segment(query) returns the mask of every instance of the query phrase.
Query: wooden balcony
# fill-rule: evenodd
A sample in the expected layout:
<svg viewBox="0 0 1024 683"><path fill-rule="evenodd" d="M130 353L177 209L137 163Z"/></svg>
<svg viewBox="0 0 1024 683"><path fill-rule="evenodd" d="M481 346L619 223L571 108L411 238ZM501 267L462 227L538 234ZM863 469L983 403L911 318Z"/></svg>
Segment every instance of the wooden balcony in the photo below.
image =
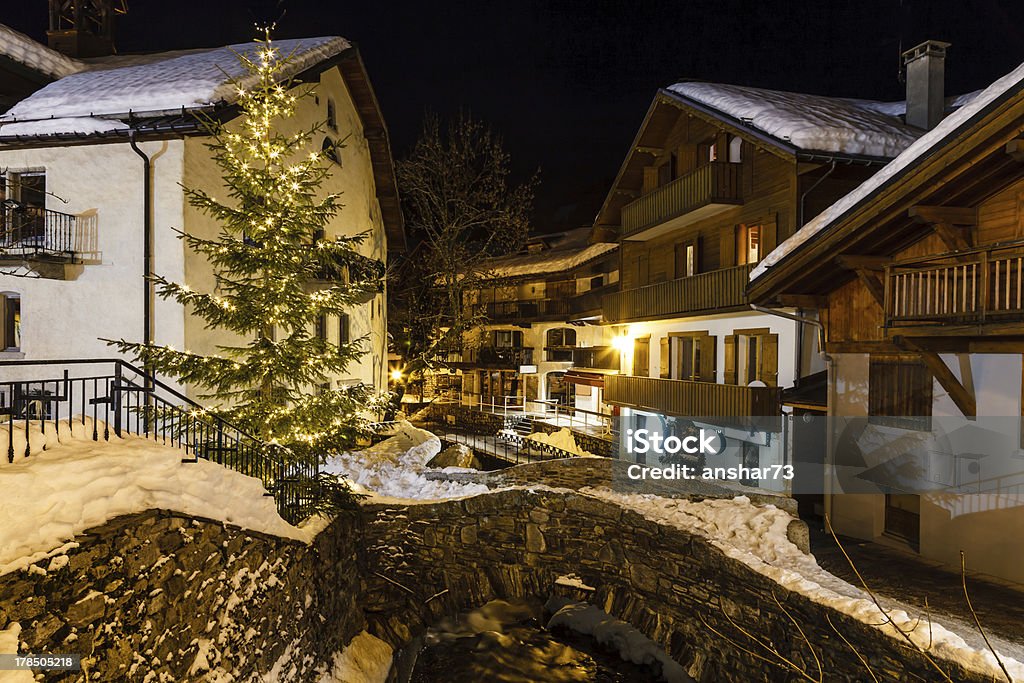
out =
<svg viewBox="0 0 1024 683"><path fill-rule="evenodd" d="M742 175L743 163L711 162L648 193L623 207L621 211L622 240L648 240L659 236L669 231L742 204Z"/></svg>
<svg viewBox="0 0 1024 683"><path fill-rule="evenodd" d="M481 368L486 369L511 369L515 370L524 365L532 365L534 361L532 348L514 347L501 347L485 346L480 348L464 349L460 352L460 362L452 362L451 366L463 369Z"/></svg>
<svg viewBox="0 0 1024 683"><path fill-rule="evenodd" d="M731 423L744 423L753 418L773 418L768 420L754 419L755 423L762 426L770 424L781 412L781 389L777 387L758 387L622 375L607 375L605 379L604 401L611 404L671 415L712 419L724 418Z"/></svg>
<svg viewBox="0 0 1024 683"><path fill-rule="evenodd" d="M614 286L606 286L576 295L560 297L494 302L486 303L485 310L488 320L497 323L511 323L568 320L591 315L597 316L600 312L602 296L606 293L614 290Z"/></svg>
<svg viewBox="0 0 1024 683"><path fill-rule="evenodd" d="M752 265L744 265L709 272L610 294L604 298L603 313L606 322L623 322L716 312L747 307L745 290Z"/></svg>
<svg viewBox="0 0 1024 683"><path fill-rule="evenodd" d="M891 332L911 328L917 332L926 331L930 334L957 333L963 330L962 326L972 327L1008 324L1011 331L1024 332L1024 242L1010 245L993 246L895 263L886 268L884 297L886 326Z"/></svg>
<svg viewBox="0 0 1024 683"><path fill-rule="evenodd" d="M590 368L594 369L619 370L620 364L620 352L616 348L609 346L595 346L591 347L578 347L572 350L572 361L575 368Z"/></svg>

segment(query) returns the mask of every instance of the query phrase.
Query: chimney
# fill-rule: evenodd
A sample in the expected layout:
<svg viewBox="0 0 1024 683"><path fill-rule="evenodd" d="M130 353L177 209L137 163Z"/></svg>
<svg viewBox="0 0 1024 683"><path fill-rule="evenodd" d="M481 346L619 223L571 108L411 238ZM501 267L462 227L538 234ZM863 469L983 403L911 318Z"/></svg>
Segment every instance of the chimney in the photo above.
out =
<svg viewBox="0 0 1024 683"><path fill-rule="evenodd" d="M73 58L107 56L115 53L113 34L113 22L115 14L122 14L126 11L124 1L115 6L115 0L49 0L49 29L47 33L49 47Z"/></svg>
<svg viewBox="0 0 1024 683"><path fill-rule="evenodd" d="M945 115L944 70L946 50L951 44L945 42L929 40L903 53L902 59L905 70L906 90L906 123L921 129L929 130L935 127Z"/></svg>

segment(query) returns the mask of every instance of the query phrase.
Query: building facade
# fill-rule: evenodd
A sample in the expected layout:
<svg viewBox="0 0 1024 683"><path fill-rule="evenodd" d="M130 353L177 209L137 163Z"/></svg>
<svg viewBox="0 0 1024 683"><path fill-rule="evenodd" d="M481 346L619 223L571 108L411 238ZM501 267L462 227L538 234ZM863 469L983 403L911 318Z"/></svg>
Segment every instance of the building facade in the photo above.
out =
<svg viewBox="0 0 1024 683"><path fill-rule="evenodd" d="M252 53L255 44L178 53L71 60L40 45L31 47L37 61L71 62L68 72L19 100L0 117L0 198L3 202L3 241L0 245L0 284L4 317L3 358L31 360L114 357L105 339L145 340L205 353L234 340L223 331L211 330L176 303L156 298L144 282L147 270L200 291L214 291L213 271L204 258L187 250L177 231L213 238L219 226L188 202L183 188L203 190L216 197L224 193L223 182L198 117L209 116L223 122L228 130L241 132L229 78L242 76L235 52ZM313 38L278 43L284 54L294 53L290 72L296 94L313 84L316 96L299 100L296 116L284 123L290 133L325 121L316 143L328 151L330 174L322 191L341 193L343 208L326 231L310 240L369 233L359 252L383 265L390 249L404 249L404 236L386 130L359 54L342 38ZM365 355L332 383L367 383L382 391L386 386L386 291L381 292L340 319L324 321L315 331L333 341L366 337ZM150 256L146 255L146 231L151 233Z"/></svg>
<svg viewBox="0 0 1024 683"><path fill-rule="evenodd" d="M829 456L823 482L826 510L837 533L910 547L925 556L958 568L963 550L968 569L1019 582L1024 581L1024 545L1016 532L1024 522L1021 457L1022 361L1024 354L1024 302L1021 291L1024 244L1024 172L1021 137L1024 132L1024 65L970 100L940 123L878 174L814 219L755 270L748 296L763 305L782 306L798 303L818 310L826 332L825 354L828 361ZM908 53L908 60L938 49L927 44Z"/></svg>

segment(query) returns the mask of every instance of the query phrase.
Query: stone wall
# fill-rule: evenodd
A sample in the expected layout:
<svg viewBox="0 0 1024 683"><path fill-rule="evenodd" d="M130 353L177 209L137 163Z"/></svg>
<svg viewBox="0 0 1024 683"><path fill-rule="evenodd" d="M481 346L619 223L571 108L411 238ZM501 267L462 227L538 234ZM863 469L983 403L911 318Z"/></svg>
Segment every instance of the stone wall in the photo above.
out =
<svg viewBox="0 0 1024 683"><path fill-rule="evenodd" d="M243 682L276 666L299 673L295 680L317 680L312 673L365 627L358 601L360 581L356 565L357 521L353 515L341 516L310 545L263 535L213 521L185 518L175 513L155 511L118 518L76 539L80 546L21 571L0 576L0 628L13 621L22 625L20 637L31 653L81 653L87 674L54 675L50 680L136 681L153 671L157 681L193 681L206 666L217 666Z"/></svg>
<svg viewBox="0 0 1024 683"><path fill-rule="evenodd" d="M618 443L612 440L574 430L573 431L573 437L578 447L584 451L600 456L610 458L615 458L618 454ZM535 420L534 425L536 431L540 431L546 433L552 433L560 431L561 427Z"/></svg>
<svg viewBox="0 0 1024 683"><path fill-rule="evenodd" d="M828 681L862 681L870 679L857 655L841 640L827 619L853 644L883 681L917 681L929 678L929 666L920 655L872 627L792 593L692 534L643 519L639 514L591 497L570 493L516 489L457 501L412 506L370 505L364 511L366 526L362 562L367 567L365 605L370 631L395 646L403 645L418 631L442 617L499 598L526 598L551 594L557 576L575 571L595 590L590 602L633 625L664 648L700 682L795 680L797 676L767 664L748 653L764 651L736 628L737 624L770 641L770 645L817 677L814 661L790 618L797 620L814 646ZM987 680L944 662L954 680L972 683Z"/></svg>

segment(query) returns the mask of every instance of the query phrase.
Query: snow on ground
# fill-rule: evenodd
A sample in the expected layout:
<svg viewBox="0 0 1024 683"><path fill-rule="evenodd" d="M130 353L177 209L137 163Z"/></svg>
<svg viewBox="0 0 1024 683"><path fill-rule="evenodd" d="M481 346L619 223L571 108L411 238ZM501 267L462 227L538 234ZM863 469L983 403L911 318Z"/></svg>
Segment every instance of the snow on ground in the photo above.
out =
<svg viewBox="0 0 1024 683"><path fill-rule="evenodd" d="M596 641L616 651L622 659L640 665L660 665L663 679L669 683L691 683L695 680L660 647L628 623L612 616L592 605L554 598L545 607L553 613L546 626L549 630L558 627L564 627L591 637Z"/></svg>
<svg viewBox="0 0 1024 683"><path fill-rule="evenodd" d="M0 654L19 654L19 636L21 629L20 623L14 622L5 628L0 630ZM0 670L0 683L33 683L35 680L31 671L27 670L20 670L16 671L6 670Z"/></svg>
<svg viewBox="0 0 1024 683"><path fill-rule="evenodd" d="M582 457L598 457L591 453L583 450L578 446L571 430L567 428L563 428L558 431L550 433L538 432L532 433L526 437L526 440L533 441L551 446L576 455Z"/></svg>
<svg viewBox="0 0 1024 683"><path fill-rule="evenodd" d="M441 441L437 436L403 421L399 423L391 437L362 451L354 451L330 459L324 468L324 472L346 475L355 490L373 495L375 500L382 498L412 500L437 499L475 495L489 491L485 485L429 480L424 476L427 462L441 451Z"/></svg>
<svg viewBox="0 0 1024 683"><path fill-rule="evenodd" d="M211 462L182 463L183 451L136 436L102 438L103 425L99 425L100 439L93 442L91 418L84 425L76 419L71 428L62 421L59 440L52 427L43 450L43 437L33 428L33 455L24 458L25 439L23 427L14 427L15 461L9 465L5 456L0 461L0 490L5 491L0 510L0 574L23 568L43 558L66 551L76 535L120 515L155 509L173 510L183 514L214 519L264 533L309 542L324 528L324 521L318 519L301 528L290 525L278 515L274 499L265 495L263 482ZM0 444L8 444L8 426L0 426Z"/></svg>
<svg viewBox="0 0 1024 683"><path fill-rule="evenodd" d="M319 679L318 683L386 683L392 664L393 650L387 643L363 630L339 653L334 656L331 670Z"/></svg>
<svg viewBox="0 0 1024 683"><path fill-rule="evenodd" d="M982 111L1005 93L1020 87L1024 77L1024 63L1013 71L993 83L979 94L940 122L936 127L919 138L892 161L851 192L841 198L810 221L765 257L750 273L750 280L756 279L785 257L836 221L882 187L890 182L914 162L937 148L944 139Z"/></svg>
<svg viewBox="0 0 1024 683"><path fill-rule="evenodd" d="M787 513L772 506L756 507L744 495L731 500L706 500L698 502L662 498L648 494L622 494L602 489L583 489L587 494L637 511L650 520L674 526L707 537L710 543L757 572L774 580L784 587L881 629L893 637L903 641L869 597L862 591L822 569L812 555L806 555L787 539L787 528L793 518ZM976 671L1003 679L996 660L989 651L972 648L958 635L934 622L930 628L918 628L910 635L922 649L932 642L931 652ZM915 627L919 620L901 609L888 612L893 622L905 632ZM1024 664L1000 654L1014 680L1024 680Z"/></svg>

